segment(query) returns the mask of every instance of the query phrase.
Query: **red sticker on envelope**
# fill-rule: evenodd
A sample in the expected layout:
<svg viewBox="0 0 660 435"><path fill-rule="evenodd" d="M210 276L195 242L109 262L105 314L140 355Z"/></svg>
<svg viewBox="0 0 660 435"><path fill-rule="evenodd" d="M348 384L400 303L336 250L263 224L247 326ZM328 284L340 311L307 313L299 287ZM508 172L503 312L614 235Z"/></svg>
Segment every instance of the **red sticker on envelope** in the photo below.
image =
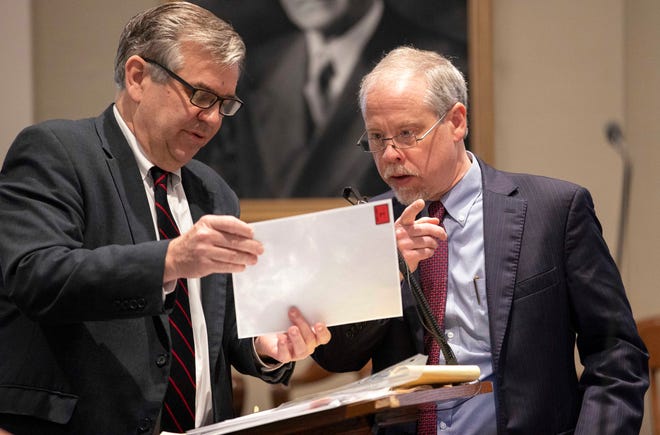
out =
<svg viewBox="0 0 660 435"><path fill-rule="evenodd" d="M376 225L384 224L389 222L390 220L388 204L382 204L374 206L375 220Z"/></svg>

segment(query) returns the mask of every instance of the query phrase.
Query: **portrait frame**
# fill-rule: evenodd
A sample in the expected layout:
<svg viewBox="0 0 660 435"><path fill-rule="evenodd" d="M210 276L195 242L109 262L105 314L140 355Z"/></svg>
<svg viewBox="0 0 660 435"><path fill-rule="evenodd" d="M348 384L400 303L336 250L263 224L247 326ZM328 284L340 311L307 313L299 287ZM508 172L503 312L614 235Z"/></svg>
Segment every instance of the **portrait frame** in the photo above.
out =
<svg viewBox="0 0 660 435"><path fill-rule="evenodd" d="M467 0L468 57L469 71L468 83L469 89L469 129L471 149L485 161L494 164L494 121L492 31L492 0ZM279 198L275 199L263 198L258 199L241 198L241 219L247 222L253 222L302 214L350 205L344 198Z"/></svg>

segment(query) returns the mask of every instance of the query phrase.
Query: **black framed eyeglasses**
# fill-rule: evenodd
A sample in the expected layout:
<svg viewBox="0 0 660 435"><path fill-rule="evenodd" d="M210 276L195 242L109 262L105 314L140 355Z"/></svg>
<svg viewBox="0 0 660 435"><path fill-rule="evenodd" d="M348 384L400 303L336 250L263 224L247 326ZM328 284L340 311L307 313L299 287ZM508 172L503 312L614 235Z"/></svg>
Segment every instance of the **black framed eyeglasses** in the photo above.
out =
<svg viewBox="0 0 660 435"><path fill-rule="evenodd" d="M397 135L387 138L378 133L368 133L366 130L361 136L357 143L357 145L361 147L364 152L373 153L377 153L384 152L387 147L386 141L392 141L392 147L396 149L405 149L414 147L442 122L449 110L448 110L424 133L418 137L410 130L405 130Z"/></svg>
<svg viewBox="0 0 660 435"><path fill-rule="evenodd" d="M217 95L210 91L194 87L182 78L169 69L158 62L149 58L143 57L146 62L157 66L164 70L168 75L180 83L191 92L190 103L199 108L206 109L212 107L215 103L219 101L219 110L222 115L231 117L236 114L244 102L237 97L222 97Z"/></svg>

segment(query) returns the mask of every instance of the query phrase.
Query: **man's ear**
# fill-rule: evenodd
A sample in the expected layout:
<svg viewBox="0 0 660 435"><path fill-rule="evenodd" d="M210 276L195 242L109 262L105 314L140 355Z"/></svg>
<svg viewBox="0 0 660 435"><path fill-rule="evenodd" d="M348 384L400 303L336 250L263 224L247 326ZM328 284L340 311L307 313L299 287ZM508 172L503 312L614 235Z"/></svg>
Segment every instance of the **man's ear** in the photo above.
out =
<svg viewBox="0 0 660 435"><path fill-rule="evenodd" d="M134 55L127 59L124 67L125 69L125 88L130 98L136 102L141 101L144 90L145 78L148 76L146 63L140 56Z"/></svg>
<svg viewBox="0 0 660 435"><path fill-rule="evenodd" d="M467 110L465 106L461 103L456 103L450 110L447 115L448 120L452 123L453 128L452 129L453 140L456 142L461 141L466 137L467 131Z"/></svg>

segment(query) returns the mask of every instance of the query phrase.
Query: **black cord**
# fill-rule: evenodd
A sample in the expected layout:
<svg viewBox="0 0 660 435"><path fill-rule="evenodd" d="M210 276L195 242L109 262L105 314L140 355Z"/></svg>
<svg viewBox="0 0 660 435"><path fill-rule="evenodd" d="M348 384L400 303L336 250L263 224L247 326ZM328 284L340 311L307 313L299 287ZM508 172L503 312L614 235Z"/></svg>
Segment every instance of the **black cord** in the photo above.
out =
<svg viewBox="0 0 660 435"><path fill-rule="evenodd" d="M421 324L438 343L444 358L447 365L458 365L457 359L439 326L431 310L427 300L416 277L410 273L408 266L400 252L397 252L400 271L408 283L416 302L415 309ZM359 194L357 190L347 185L343 190L342 197L353 205L355 205L368 202L368 198Z"/></svg>
<svg viewBox="0 0 660 435"><path fill-rule="evenodd" d="M415 276L410 273L408 266L400 252L398 252L399 269L406 280L416 301L416 310L419 318L422 325L436 341L439 345L441 351L447 365L458 365L458 361L437 322L431 310L427 300L420 285Z"/></svg>
<svg viewBox="0 0 660 435"><path fill-rule="evenodd" d="M357 189L352 188L351 186L348 186L343 189L342 196L343 198L353 205L363 204L368 202L368 198L366 196L362 196Z"/></svg>

